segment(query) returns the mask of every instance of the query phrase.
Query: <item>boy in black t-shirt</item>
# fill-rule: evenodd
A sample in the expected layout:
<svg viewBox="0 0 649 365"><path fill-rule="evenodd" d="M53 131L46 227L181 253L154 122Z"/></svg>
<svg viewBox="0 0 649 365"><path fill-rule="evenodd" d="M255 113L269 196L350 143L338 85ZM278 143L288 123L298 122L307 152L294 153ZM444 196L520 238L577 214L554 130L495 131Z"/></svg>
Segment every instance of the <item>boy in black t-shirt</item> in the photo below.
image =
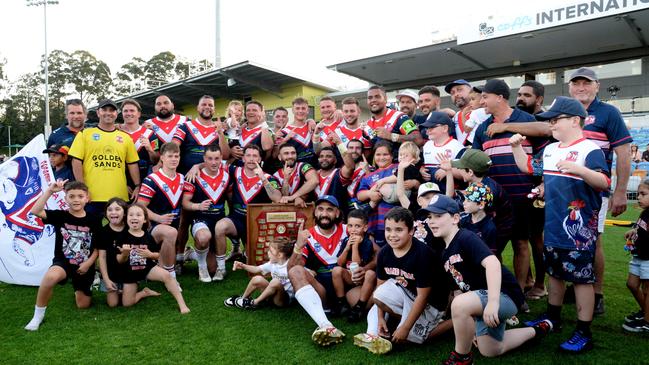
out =
<svg viewBox="0 0 649 365"><path fill-rule="evenodd" d="M98 231L101 227L101 218L88 215L84 209L89 197L87 186L80 182L70 182L66 184L67 180L58 180L50 185L33 205L30 213L42 219L45 224L53 225L56 234L53 263L43 277L37 296L34 315L32 319L24 328L30 331L36 331L42 323L48 303L51 298L55 284L65 284L68 278L71 278L75 294L77 308L84 309L91 305L91 286L93 282L95 273L94 264L98 254L93 244L93 233ZM70 210L44 210L48 199L55 193L64 190L65 184L65 200Z"/></svg>
<svg viewBox="0 0 649 365"><path fill-rule="evenodd" d="M378 285L373 297L375 303L368 315L368 328L366 333L359 334L354 337L354 345L367 348L372 353L382 354L391 350L391 342L398 343L411 342L419 344L436 334L441 332L436 328L442 322L449 294L437 287L433 290L433 283L443 282L442 277L435 277L436 271L430 270L435 264L434 255L430 248L421 242L412 239L414 232L414 220L412 214L405 208L397 207L390 210L385 217L385 232L387 244L379 252L377 260L377 271ZM396 329L391 334L385 319L386 314L400 318ZM389 341L382 337L388 337Z"/></svg>
<svg viewBox="0 0 649 365"><path fill-rule="evenodd" d="M487 357L498 356L521 345L528 340L547 334L552 328L552 323L546 319L533 327L512 329L505 331L505 320L513 316L524 301L523 294L515 278L508 270L501 266L498 260L480 238L471 231L459 228L459 206L452 198L442 195L435 196L429 206L422 210L429 212L429 223L431 230L436 237L442 237L447 245L442 255L444 268L451 276L456 295L451 304L452 321L455 334L455 348L444 364L469 364L473 363L471 350L472 342L475 336L480 353Z"/></svg>

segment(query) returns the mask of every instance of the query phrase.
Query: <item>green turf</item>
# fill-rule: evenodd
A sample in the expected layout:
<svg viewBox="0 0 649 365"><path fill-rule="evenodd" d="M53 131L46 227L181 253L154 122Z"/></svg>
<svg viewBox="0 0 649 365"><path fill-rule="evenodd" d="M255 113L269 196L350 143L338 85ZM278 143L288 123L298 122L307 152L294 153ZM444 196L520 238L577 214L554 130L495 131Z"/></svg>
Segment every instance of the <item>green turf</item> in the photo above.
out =
<svg viewBox="0 0 649 365"><path fill-rule="evenodd" d="M87 310L75 310L71 285L58 287L48 308L45 321L38 332L32 333L22 330L32 314L37 288L0 284L0 364L82 364L130 364L149 363L172 364L270 363L297 364L366 364L379 362L392 364L439 363L453 347L452 335L425 346L404 346L383 357L378 357L353 346L351 336L365 330L365 324L350 325L343 319L333 319L334 323L349 336L342 344L329 348L320 348L309 339L315 325L298 305L287 309L264 308L249 312L223 307L223 300L230 295L243 292L248 277L242 272L230 273L223 283L202 284L197 280L196 267L190 266L180 280L187 303L193 312L181 317L172 298L159 283L151 283L149 287L163 292L162 297L146 299L132 308L108 309L103 293L94 292L95 305ZM586 354L574 356L557 353L556 348L574 328L575 308L569 304L563 309L564 329L561 333L553 334L536 344L530 344L496 359L489 359L476 355L477 362L487 364L573 364L630 364L649 363L649 336L626 334L621 327L624 316L638 308L625 285L629 255L623 251L624 241L621 234L628 228L608 227L603 239L607 258L605 290L606 298L606 314L595 319L593 326L596 348ZM541 313L546 306L543 300L530 302L532 313L520 315L521 320L527 320ZM620 218L634 221L639 214L638 208L632 208ZM505 253L505 263L511 265L511 249Z"/></svg>

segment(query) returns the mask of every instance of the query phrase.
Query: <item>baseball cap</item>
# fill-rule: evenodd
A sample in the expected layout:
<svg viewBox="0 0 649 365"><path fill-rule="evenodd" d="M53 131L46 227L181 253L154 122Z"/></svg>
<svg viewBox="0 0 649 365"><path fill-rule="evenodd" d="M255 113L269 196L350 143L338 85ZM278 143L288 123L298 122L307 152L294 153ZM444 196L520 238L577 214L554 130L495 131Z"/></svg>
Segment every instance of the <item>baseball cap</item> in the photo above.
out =
<svg viewBox="0 0 649 365"><path fill-rule="evenodd" d="M556 117L562 115L578 116L582 118L586 118L589 115L581 103L575 99L568 97L560 96L555 98L550 107L547 111L535 115L538 120L548 120Z"/></svg>
<svg viewBox="0 0 649 365"><path fill-rule="evenodd" d="M446 113L434 111L430 113L430 115L426 121L419 126L426 128L430 128L434 127L438 125L445 125L449 126L449 131L454 127L454 123Z"/></svg>
<svg viewBox="0 0 649 365"><path fill-rule="evenodd" d="M426 183L421 184L418 190L418 197L420 197L430 192L432 192L441 193L441 192L438 185L434 183L430 182L426 182Z"/></svg>
<svg viewBox="0 0 649 365"><path fill-rule="evenodd" d="M54 144L41 152L44 153L56 153L64 155L64 156L68 154L69 148L69 147L64 145L58 144Z"/></svg>
<svg viewBox="0 0 649 365"><path fill-rule="evenodd" d="M466 85L470 87L471 86L469 82L463 79L459 79L447 84L444 88L445 92L450 94L451 89L455 86L460 85Z"/></svg>
<svg viewBox="0 0 649 365"><path fill-rule="evenodd" d="M452 167L460 169L470 169L475 172L484 174L488 171L491 166L492 162L487 154L480 150L474 149L466 149L460 159L451 161Z"/></svg>
<svg viewBox="0 0 649 365"><path fill-rule="evenodd" d="M449 197L445 195L440 194L433 197L430 203L427 207L420 209L418 213L427 213L442 214L446 213L453 214L459 213L459 207L456 201Z"/></svg>
<svg viewBox="0 0 649 365"><path fill-rule="evenodd" d="M407 89L400 92L396 95L397 101L398 99L399 101L402 96L406 96L412 98L416 103L418 100L418 95L416 92Z"/></svg>
<svg viewBox="0 0 649 365"><path fill-rule="evenodd" d="M508 100L510 96L510 89L508 85L503 80L497 79L492 79L487 81L483 88L482 92L500 95L504 98Z"/></svg>
<svg viewBox="0 0 649 365"><path fill-rule="evenodd" d="M331 195L324 195L322 196L316 200L315 205L316 206L320 204L322 202L327 202L331 204L337 208L340 208L338 200L333 196Z"/></svg>
<svg viewBox="0 0 649 365"><path fill-rule="evenodd" d="M104 99L98 102L98 109L100 109L109 106L113 107L116 111L117 110L119 109L117 105L113 100L109 99Z"/></svg>
<svg viewBox="0 0 649 365"><path fill-rule="evenodd" d="M482 93L484 88L484 85L478 85L480 86L475 86L471 89L475 92L478 93Z"/></svg>
<svg viewBox="0 0 649 365"><path fill-rule="evenodd" d="M569 81L573 81L574 79L581 78L585 78L591 81L598 81L598 78L595 72L591 69L584 67L578 69L574 72L572 74L570 77Z"/></svg>
<svg viewBox="0 0 649 365"><path fill-rule="evenodd" d="M486 206L490 206L493 200L493 195L490 188L482 183L475 182L469 184L466 189L462 192L466 199L470 201L478 203L485 202Z"/></svg>

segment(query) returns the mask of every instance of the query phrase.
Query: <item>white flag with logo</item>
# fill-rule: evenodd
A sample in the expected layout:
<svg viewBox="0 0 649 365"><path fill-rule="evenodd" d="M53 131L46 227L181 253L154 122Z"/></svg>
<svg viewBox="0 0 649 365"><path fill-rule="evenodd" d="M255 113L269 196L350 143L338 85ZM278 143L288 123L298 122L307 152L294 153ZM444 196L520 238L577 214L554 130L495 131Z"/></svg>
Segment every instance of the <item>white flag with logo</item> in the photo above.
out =
<svg viewBox="0 0 649 365"><path fill-rule="evenodd" d="M42 152L46 147L44 137L41 133L31 141L13 157L0 165L0 281L15 284L38 286L44 274L52 263L55 240L55 234L52 226L45 226L41 219L30 214L30 210L38 198L53 180L53 173L49 163L48 156ZM63 191L51 196L47 203L47 209L66 209Z"/></svg>

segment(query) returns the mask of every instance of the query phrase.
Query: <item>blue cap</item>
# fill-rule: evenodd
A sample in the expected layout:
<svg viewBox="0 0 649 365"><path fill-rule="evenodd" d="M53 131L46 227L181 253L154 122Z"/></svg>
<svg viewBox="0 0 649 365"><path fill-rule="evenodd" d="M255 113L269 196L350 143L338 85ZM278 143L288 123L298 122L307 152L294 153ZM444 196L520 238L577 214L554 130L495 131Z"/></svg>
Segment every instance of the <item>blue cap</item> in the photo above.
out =
<svg viewBox="0 0 649 365"><path fill-rule="evenodd" d="M470 87L471 86L469 82L463 79L459 79L447 84L444 88L445 92L449 94L450 94L451 89L455 86L460 85L466 85Z"/></svg>
<svg viewBox="0 0 649 365"><path fill-rule="evenodd" d="M547 120L555 118L560 115L578 116L585 119L588 115L585 109L581 103L575 99L568 97L562 96L558 96L553 102L548 110L542 113L536 114L537 120Z"/></svg>
<svg viewBox="0 0 649 365"><path fill-rule="evenodd" d="M453 214L459 213L459 206L456 201L445 195L439 194L434 196L433 197L428 206L419 210L418 214L427 213L442 214L446 213Z"/></svg>
<svg viewBox="0 0 649 365"><path fill-rule="evenodd" d="M451 128L454 128L454 123L446 113L434 111L430 113L430 115L426 121L419 126L426 128L430 128L435 127L438 125L447 125L449 128L449 133L451 130Z"/></svg>
<svg viewBox="0 0 649 365"><path fill-rule="evenodd" d="M315 205L316 206L320 204L322 202L327 202L331 204L337 208L340 208L338 200L333 196L331 195L324 195L322 196L316 200Z"/></svg>

